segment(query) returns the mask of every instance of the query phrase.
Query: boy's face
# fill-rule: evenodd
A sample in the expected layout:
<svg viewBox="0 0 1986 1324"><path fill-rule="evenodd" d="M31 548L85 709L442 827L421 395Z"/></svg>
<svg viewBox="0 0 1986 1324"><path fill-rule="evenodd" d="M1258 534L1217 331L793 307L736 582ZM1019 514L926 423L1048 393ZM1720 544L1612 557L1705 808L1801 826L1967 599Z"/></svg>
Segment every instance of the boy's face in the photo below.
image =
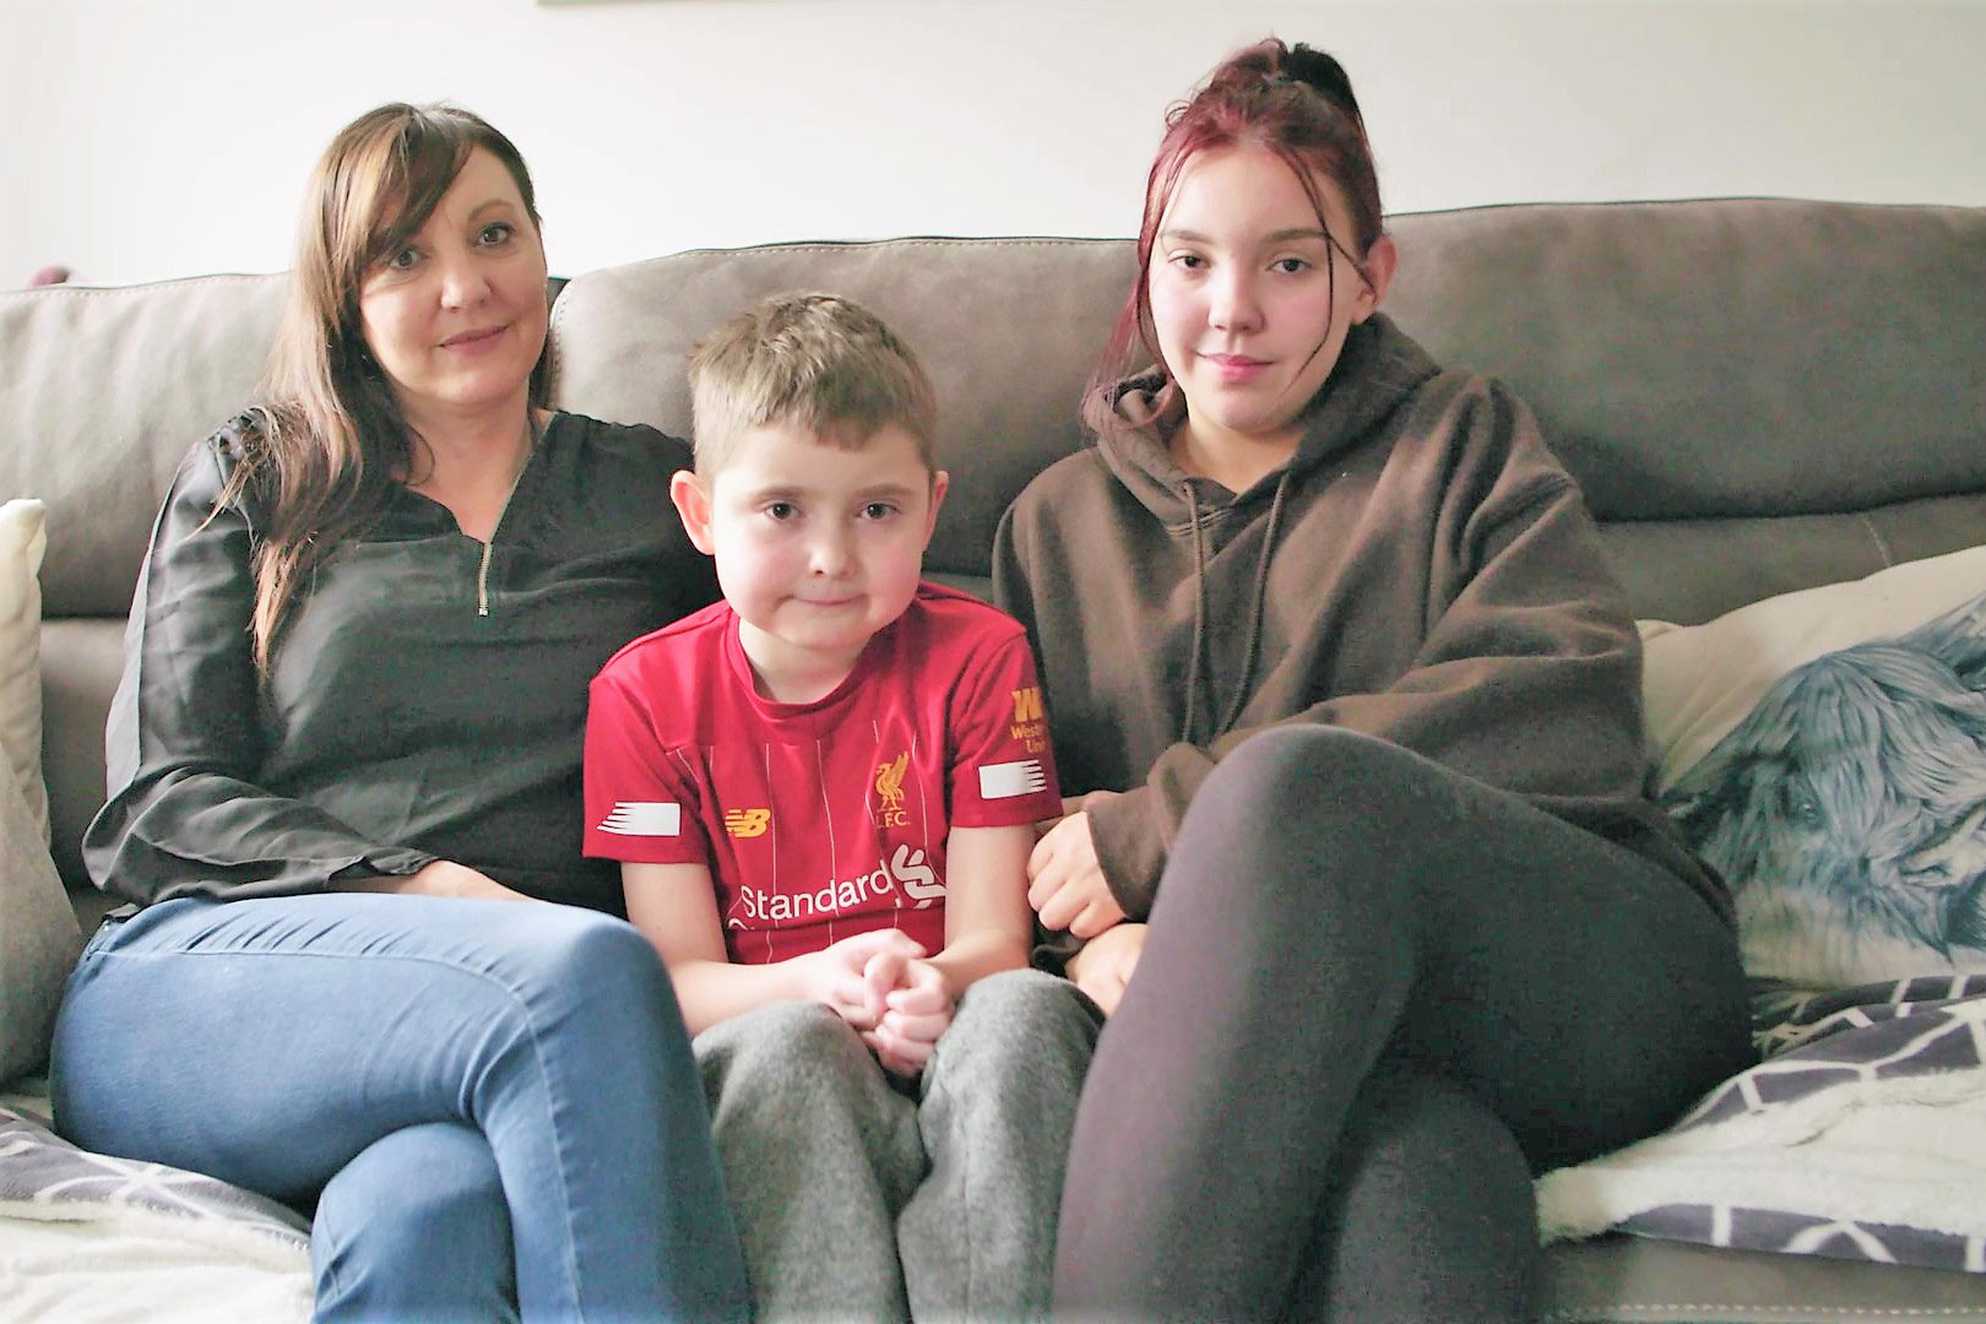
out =
<svg viewBox="0 0 1986 1324"><path fill-rule="evenodd" d="M949 478L926 467L914 438L900 427L886 426L854 451L823 444L807 429L782 424L754 429L738 439L722 468L700 477L678 472L671 493L694 545L714 558L722 592L740 618L744 650L777 694L781 678L845 674L871 636L900 616L914 596L927 546Z"/></svg>

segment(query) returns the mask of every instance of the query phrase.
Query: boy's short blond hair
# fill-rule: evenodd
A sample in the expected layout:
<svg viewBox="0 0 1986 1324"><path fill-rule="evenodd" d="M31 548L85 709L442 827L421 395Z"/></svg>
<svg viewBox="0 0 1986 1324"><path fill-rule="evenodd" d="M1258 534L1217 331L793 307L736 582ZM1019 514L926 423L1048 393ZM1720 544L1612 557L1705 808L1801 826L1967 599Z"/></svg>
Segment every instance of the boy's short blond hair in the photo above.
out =
<svg viewBox="0 0 1986 1324"><path fill-rule="evenodd" d="M712 475L727 462L738 438L750 429L779 425L803 427L823 443L850 450L858 449L879 431L895 424L913 437L925 467L935 469L936 398L931 383L912 351L879 318L851 300L824 293L789 293L770 296L729 319L696 346L689 364L696 471Z"/></svg>

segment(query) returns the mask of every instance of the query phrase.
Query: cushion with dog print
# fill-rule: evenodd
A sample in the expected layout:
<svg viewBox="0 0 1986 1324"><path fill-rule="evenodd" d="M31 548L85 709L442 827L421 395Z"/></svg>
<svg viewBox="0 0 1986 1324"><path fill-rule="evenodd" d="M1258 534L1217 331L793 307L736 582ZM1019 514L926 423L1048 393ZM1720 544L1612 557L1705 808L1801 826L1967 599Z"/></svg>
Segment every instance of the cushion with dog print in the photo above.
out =
<svg viewBox="0 0 1986 1324"><path fill-rule="evenodd" d="M1734 893L1747 972L1781 987L1822 990L1951 971L1986 971L1986 546L1893 568L1863 579L1758 602L1696 628L1643 623L1647 657L1646 705L1660 799L1701 855L1724 874Z"/></svg>

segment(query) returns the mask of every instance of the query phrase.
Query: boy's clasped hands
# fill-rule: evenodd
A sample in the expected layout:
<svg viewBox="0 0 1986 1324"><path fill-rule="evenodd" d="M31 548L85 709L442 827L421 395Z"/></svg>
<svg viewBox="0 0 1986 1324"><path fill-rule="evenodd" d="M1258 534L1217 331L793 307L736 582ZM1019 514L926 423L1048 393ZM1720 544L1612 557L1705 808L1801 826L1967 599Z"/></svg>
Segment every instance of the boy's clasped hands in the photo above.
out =
<svg viewBox="0 0 1986 1324"><path fill-rule="evenodd" d="M804 959L819 967L812 974L815 999L827 1005L857 1032L885 1069L900 1077L915 1077L922 1071L938 1039L950 1025L955 1005L940 970L925 959L925 947L896 929L880 929L842 939Z"/></svg>

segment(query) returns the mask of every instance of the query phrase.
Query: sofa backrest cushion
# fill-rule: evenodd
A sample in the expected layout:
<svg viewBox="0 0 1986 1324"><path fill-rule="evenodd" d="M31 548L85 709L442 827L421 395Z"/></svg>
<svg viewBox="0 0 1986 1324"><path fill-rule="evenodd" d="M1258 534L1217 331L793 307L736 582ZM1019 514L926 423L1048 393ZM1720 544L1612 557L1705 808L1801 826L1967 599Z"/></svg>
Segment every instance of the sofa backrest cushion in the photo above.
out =
<svg viewBox="0 0 1986 1324"><path fill-rule="evenodd" d="M911 345L932 378L940 399L939 462L953 474L926 570L967 579L987 575L994 528L1004 508L1036 472L1083 443L1076 419L1083 385L1133 271L1130 246L1118 240L1004 239L903 239L869 243L772 245L738 250L698 250L575 277L553 312L553 403L608 419L649 422L684 438L690 435L690 402L684 367L695 342L738 308L774 291L820 289L853 298L880 316Z"/></svg>
<svg viewBox="0 0 1986 1324"><path fill-rule="evenodd" d="M1402 262L1387 308L1442 361L1505 377L1530 403L1607 528L1610 550L1640 615L1696 622L1762 596L1846 578L1979 541L1986 521L1986 285L1986 210L1725 199L1714 202L1515 206L1390 217ZM857 298L895 325L922 354L941 392L941 457L955 475L929 564L949 576L984 576L996 517L1035 471L1083 442L1074 422L1079 392L1129 284L1133 258L1127 240L900 239L697 251L593 272L573 280L554 312L554 402L687 435L691 417L682 368L693 343L737 307L774 290L820 288Z"/></svg>
<svg viewBox="0 0 1986 1324"><path fill-rule="evenodd" d="M1443 361L1504 376L1534 406L1551 441L1586 488L1637 614L1694 624L1751 601L1986 542L1986 209L1726 200L1683 203L1521 206L1390 217L1403 257L1388 309ZM941 454L955 478L929 562L935 571L982 586L997 515L1037 470L1084 443L1075 422L1079 393L1133 274L1128 241L1000 238L796 244L688 253L591 272L567 284L552 314L553 403L686 435L691 421L682 368L691 344L737 307L775 289L828 288L866 302L908 335L936 379L944 412ZM185 449L249 400L280 316L285 276L216 276L126 288L57 287L0 293L0 499L37 496L49 505L49 543L42 573L45 743L56 861L68 879L79 878L74 840L102 793L102 716L118 670L117 638L157 507Z"/></svg>
<svg viewBox="0 0 1986 1324"><path fill-rule="evenodd" d="M42 579L45 616L123 615L128 609L140 561L166 487L187 449L246 404L265 367L288 279L279 275L226 275L129 287L48 287L0 296L0 362L6 366L0 394L0 497L33 496L47 503L50 538Z"/></svg>

